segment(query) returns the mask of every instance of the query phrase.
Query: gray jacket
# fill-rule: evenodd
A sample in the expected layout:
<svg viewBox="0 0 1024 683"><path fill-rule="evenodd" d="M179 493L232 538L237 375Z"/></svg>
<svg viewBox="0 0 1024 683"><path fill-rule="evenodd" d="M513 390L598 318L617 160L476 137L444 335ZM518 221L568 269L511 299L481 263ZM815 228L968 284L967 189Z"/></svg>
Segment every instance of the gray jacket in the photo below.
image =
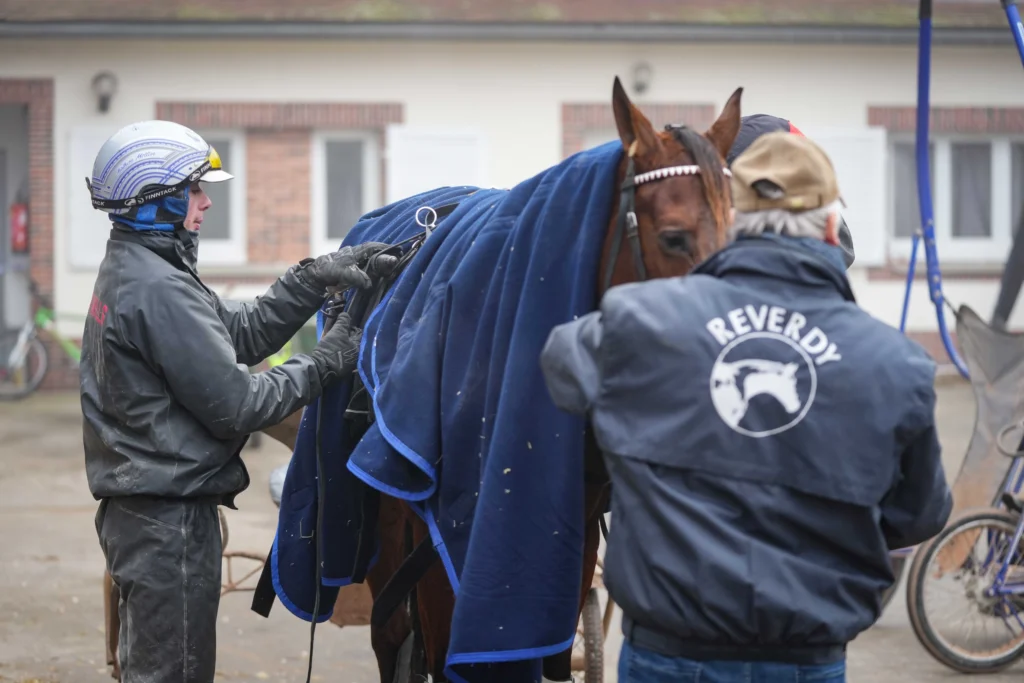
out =
<svg viewBox="0 0 1024 683"><path fill-rule="evenodd" d="M90 489L95 498L144 494L171 497L218 496L231 506L233 497L247 487L250 479L239 453L249 434L275 424L320 395L322 387L312 358L300 354L269 371L253 374L247 369L281 348L316 312L324 296L302 280L302 265L292 268L253 304L224 301L201 282L196 271L197 234L183 230L138 232L114 226L98 274L83 337L80 378L86 470Z"/></svg>

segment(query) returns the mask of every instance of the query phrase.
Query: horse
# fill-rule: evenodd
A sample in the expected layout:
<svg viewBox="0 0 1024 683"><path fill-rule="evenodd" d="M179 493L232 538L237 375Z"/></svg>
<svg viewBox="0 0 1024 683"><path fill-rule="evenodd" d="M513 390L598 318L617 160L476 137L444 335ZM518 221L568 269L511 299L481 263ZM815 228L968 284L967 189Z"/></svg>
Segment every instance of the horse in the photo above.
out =
<svg viewBox="0 0 1024 683"><path fill-rule="evenodd" d="M740 129L742 87L733 92L715 122L703 134L678 125L657 132L642 111L632 103L617 76L612 87L612 107L618 135L624 151L616 172L616 187L599 265L597 300L612 286L655 278L682 276L725 244L732 202L725 159ZM392 683L398 666L399 650L416 627L419 632L423 660L419 680L429 673L435 681L443 681L455 596L441 563L435 563L412 588L412 612L398 608L381 628L371 626L371 640L382 683ZM415 548L430 534L427 525L401 500L382 493L379 505L379 552L377 562L366 572L365 582L375 602L406 559L410 545ZM600 538L600 520L608 504L610 485L598 445L587 429L584 459L586 531L583 552L583 571L579 610L593 581ZM544 677L551 680L570 679L571 648L544 659ZM302 411L263 431L293 449ZM347 594L343 591L336 602L339 607ZM628 249L622 244L624 235L629 241Z"/></svg>

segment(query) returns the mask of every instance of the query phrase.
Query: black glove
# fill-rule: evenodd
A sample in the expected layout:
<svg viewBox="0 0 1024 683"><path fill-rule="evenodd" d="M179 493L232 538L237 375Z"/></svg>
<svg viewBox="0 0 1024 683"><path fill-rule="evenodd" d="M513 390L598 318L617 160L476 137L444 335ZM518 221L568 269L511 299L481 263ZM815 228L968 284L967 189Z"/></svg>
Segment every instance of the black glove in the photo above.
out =
<svg viewBox="0 0 1024 683"><path fill-rule="evenodd" d="M362 331L354 326L348 313L343 311L323 335L317 345L310 353L317 367L321 382L324 387L354 371L357 365Z"/></svg>
<svg viewBox="0 0 1024 683"><path fill-rule="evenodd" d="M302 262L302 268L297 272L303 279L318 290L330 288L335 291L345 290L352 287L369 288L372 284L370 276L364 271L371 257L390 246L382 243L369 242L352 247L346 246L337 251L323 255L315 259L307 259Z"/></svg>

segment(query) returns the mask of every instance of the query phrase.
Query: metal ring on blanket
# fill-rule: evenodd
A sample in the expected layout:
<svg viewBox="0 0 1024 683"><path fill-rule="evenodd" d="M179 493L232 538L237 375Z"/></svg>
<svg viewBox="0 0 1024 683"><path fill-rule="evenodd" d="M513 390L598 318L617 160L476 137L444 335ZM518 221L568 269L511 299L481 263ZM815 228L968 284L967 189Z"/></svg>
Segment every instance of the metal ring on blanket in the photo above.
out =
<svg viewBox="0 0 1024 683"><path fill-rule="evenodd" d="M428 238L436 226L437 218L438 218L437 213L431 206L423 206L416 210L415 218L417 225L424 228L424 229ZM433 216L428 222L421 220L420 215L421 211L426 211Z"/></svg>

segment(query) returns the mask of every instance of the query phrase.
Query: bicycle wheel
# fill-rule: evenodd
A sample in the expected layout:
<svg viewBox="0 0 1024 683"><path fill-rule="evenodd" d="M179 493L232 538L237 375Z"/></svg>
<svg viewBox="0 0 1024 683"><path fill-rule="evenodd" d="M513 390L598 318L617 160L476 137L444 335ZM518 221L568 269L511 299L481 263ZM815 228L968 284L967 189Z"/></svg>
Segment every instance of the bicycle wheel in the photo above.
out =
<svg viewBox="0 0 1024 683"><path fill-rule="evenodd" d="M918 548L908 574L907 605L912 627L918 640L933 657L951 669L964 673L990 673L1004 669L1014 663L1024 652L1024 601L1021 597L1002 594L986 595L1006 560L1009 564L1007 578L1018 584L1023 577L1021 547L1009 548L1020 518L1004 511L992 509L965 514L929 541ZM943 580L948 580L949 588L946 597L935 598L933 589ZM979 554L975 546L980 544L984 548Z"/></svg>
<svg viewBox="0 0 1024 683"><path fill-rule="evenodd" d="M900 555L891 555L890 558L891 565L894 576L894 580L891 586L883 592L881 599L881 610L884 611L892 599L899 584L907 565L909 555L902 554Z"/></svg>
<svg viewBox="0 0 1024 683"><path fill-rule="evenodd" d="M45 346L37 336L29 340L20 361L13 366L8 366L8 360L18 340L18 335L15 333L4 336L0 341L0 391L0 400L20 400L32 394L41 384L48 370L48 354Z"/></svg>

